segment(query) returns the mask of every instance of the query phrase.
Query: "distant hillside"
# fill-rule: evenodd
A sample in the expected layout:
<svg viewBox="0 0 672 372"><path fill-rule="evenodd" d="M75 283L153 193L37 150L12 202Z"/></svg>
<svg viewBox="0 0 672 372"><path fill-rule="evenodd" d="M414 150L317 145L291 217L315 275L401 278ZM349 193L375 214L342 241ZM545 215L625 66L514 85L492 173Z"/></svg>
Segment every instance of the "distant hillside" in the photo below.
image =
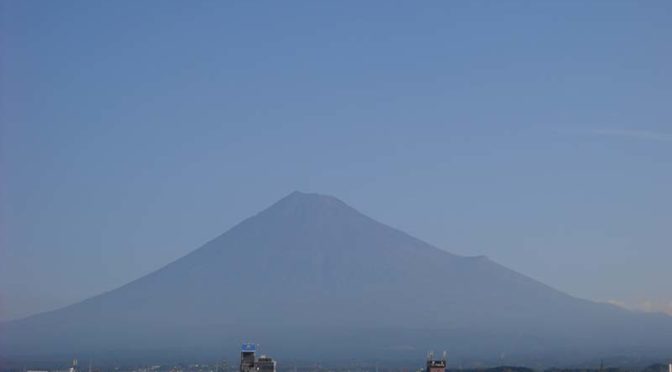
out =
<svg viewBox="0 0 672 372"><path fill-rule="evenodd" d="M653 358L672 352L672 318L664 315L636 314L612 306L574 298L482 257L461 257L436 248L402 232L372 220L333 197L295 192L177 261L119 288L68 307L1 325L1 354L9 358L30 355L115 355L120 358L138 356L218 355L236 351L241 340L255 340L275 355L346 360L350 358L423 359L426 350L447 350L453 358L494 360L509 364L532 360L586 360L601 355L633 355Z"/></svg>

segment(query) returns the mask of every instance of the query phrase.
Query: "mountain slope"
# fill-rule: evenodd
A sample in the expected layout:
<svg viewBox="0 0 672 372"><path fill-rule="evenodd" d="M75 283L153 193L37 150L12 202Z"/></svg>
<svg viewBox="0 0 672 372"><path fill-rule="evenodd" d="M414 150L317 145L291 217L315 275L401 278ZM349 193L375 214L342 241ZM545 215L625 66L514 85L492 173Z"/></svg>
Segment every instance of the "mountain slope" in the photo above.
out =
<svg viewBox="0 0 672 372"><path fill-rule="evenodd" d="M357 353L385 357L416 354L426 348L445 348L457 355L512 354L520 357L587 356L591 353L664 353L663 343L672 341L672 319L664 316L634 314L611 306L573 298L484 258L470 258L453 255L364 216L333 197L295 192L186 256L157 271L117 289L62 309L3 325L1 335L6 355L62 353L116 353L120 356L154 350L189 353L214 353L251 337L270 347L298 357L308 352L305 345L310 342L310 351L326 358L346 358Z"/></svg>

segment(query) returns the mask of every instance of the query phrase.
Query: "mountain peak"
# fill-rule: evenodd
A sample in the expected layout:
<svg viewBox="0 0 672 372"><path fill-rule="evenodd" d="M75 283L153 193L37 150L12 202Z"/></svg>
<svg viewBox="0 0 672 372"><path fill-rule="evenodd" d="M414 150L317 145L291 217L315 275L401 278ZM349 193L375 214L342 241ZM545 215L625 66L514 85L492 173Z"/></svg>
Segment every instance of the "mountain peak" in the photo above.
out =
<svg viewBox="0 0 672 372"><path fill-rule="evenodd" d="M304 192L296 190L292 192L279 201L290 201L296 203L309 203L324 202L330 200L339 202L345 204L335 197L328 195L316 193L312 193Z"/></svg>
<svg viewBox="0 0 672 372"><path fill-rule="evenodd" d="M337 211L359 214L355 209L349 206L344 202L337 198L329 195L314 193L309 193L298 191L294 191L269 207L265 212L275 211L283 214L292 213L299 213L303 214L310 213L333 213Z"/></svg>

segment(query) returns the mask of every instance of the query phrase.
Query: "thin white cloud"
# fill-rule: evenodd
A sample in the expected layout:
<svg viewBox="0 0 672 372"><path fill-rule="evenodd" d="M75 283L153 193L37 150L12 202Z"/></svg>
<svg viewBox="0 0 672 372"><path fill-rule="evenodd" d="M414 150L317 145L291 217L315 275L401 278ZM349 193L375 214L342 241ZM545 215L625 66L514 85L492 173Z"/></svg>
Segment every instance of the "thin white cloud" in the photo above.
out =
<svg viewBox="0 0 672 372"><path fill-rule="evenodd" d="M595 135L618 137L634 139L640 140L672 142L672 133L667 133L650 131L640 130L614 129L597 129L592 131Z"/></svg>
<svg viewBox="0 0 672 372"><path fill-rule="evenodd" d="M646 300L639 302L635 302L627 303L623 301L611 299L604 302L633 311L646 312L659 312L667 314L672 316L672 301L662 301Z"/></svg>

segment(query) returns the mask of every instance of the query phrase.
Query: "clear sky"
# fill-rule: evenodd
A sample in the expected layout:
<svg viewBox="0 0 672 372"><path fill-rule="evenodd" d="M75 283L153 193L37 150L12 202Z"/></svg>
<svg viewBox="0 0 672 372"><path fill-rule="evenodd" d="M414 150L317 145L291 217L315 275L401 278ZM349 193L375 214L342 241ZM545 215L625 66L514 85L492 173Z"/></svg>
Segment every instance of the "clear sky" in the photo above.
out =
<svg viewBox="0 0 672 372"><path fill-rule="evenodd" d="M483 255L572 295L644 308L672 308L672 1L658 1L392 2L386 1L226 2L204 1L1 1L0 59L1 181L0 319L14 318L64 305L122 285L181 256L294 190L335 195L368 215L456 254Z"/></svg>

